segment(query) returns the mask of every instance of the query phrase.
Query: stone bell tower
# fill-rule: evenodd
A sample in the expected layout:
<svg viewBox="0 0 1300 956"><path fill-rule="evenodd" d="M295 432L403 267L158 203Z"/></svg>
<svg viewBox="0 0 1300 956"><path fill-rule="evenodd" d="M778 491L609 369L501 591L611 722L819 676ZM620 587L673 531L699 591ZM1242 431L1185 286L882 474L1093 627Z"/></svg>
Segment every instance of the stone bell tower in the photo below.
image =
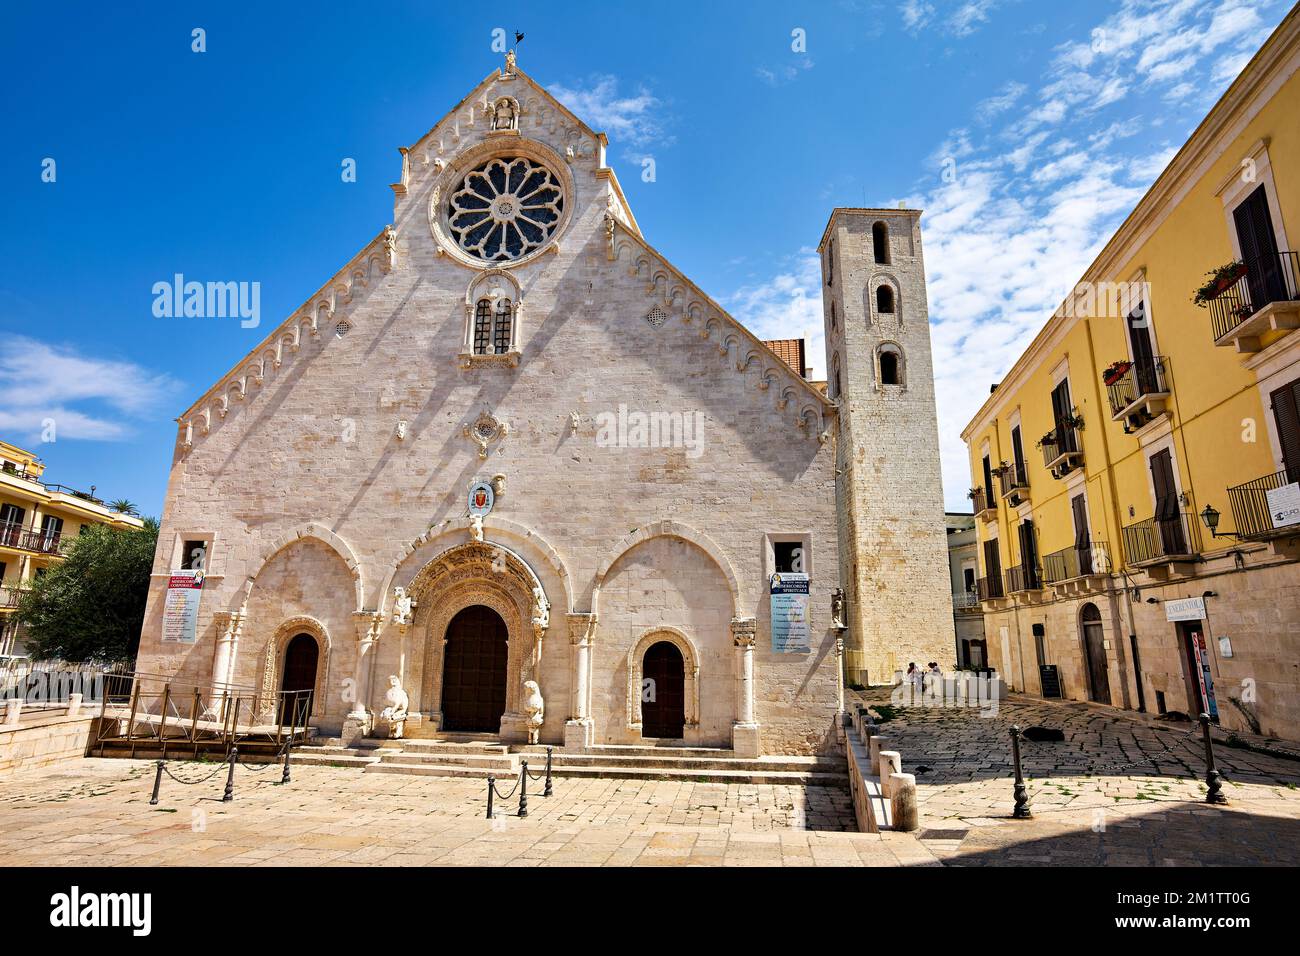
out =
<svg viewBox="0 0 1300 956"><path fill-rule="evenodd" d="M956 661L924 264L918 210L835 208L820 244L829 397L839 404L836 456L841 581L848 610L846 640L848 680L874 684L891 683L895 670L936 661L947 671Z"/></svg>

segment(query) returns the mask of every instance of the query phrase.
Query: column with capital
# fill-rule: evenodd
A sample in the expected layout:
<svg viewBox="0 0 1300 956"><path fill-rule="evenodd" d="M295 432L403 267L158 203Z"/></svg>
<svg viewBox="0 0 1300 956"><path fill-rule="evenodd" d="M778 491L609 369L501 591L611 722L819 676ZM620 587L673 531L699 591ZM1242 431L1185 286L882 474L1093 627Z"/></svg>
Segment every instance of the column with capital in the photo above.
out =
<svg viewBox="0 0 1300 956"><path fill-rule="evenodd" d="M227 691L234 692L231 688L241 631L246 619L246 611L242 607L231 611L218 611L214 615L217 637L212 670L212 685L214 697L219 697Z"/></svg>
<svg viewBox="0 0 1300 956"><path fill-rule="evenodd" d="M362 611L353 614L357 638L357 655L352 688L355 695L352 710L348 713L343 725L342 738L346 744L366 735L371 731L373 717L367 704L371 684L375 649L378 643L380 631L383 625L382 612Z"/></svg>
<svg viewBox="0 0 1300 956"><path fill-rule="evenodd" d="M591 613L575 613L567 615L572 653L572 667L570 706L570 715L565 728L565 750L583 750L591 747L594 739L594 725L591 714L591 649L595 634L596 615Z"/></svg>
<svg viewBox="0 0 1300 956"><path fill-rule="evenodd" d="M736 705L736 717L733 727L733 749L738 756L757 757L761 755L760 728L755 718L753 654L756 637L756 618L733 618L730 623L733 643L737 650Z"/></svg>

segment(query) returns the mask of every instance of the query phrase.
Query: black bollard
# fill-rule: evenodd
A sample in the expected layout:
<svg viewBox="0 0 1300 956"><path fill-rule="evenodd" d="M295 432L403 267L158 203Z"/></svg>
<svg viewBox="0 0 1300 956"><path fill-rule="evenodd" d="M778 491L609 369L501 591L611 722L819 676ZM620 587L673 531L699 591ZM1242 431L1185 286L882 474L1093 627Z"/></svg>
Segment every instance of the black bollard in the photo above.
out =
<svg viewBox="0 0 1300 956"><path fill-rule="evenodd" d="M1206 713L1200 713L1199 720L1201 725L1206 755L1206 779L1207 792L1205 802L1218 805L1226 805L1228 801L1222 790L1220 776L1216 768L1210 731L1210 716Z"/></svg>
<svg viewBox="0 0 1300 956"><path fill-rule="evenodd" d="M519 779L520 791L520 799L518 813L519 818L528 816L527 803L527 783L528 777L527 760L521 761L521 771Z"/></svg>
<svg viewBox="0 0 1300 956"><path fill-rule="evenodd" d="M489 820L493 817L493 807L495 780L490 774L487 778L488 789L487 796L487 809L486 816Z"/></svg>
<svg viewBox="0 0 1300 956"><path fill-rule="evenodd" d="M547 759L546 768L545 785L543 795L545 797L551 796L553 792L552 781L552 752L553 748L548 746L546 750Z"/></svg>
<svg viewBox="0 0 1300 956"><path fill-rule="evenodd" d="M151 798L149 802L150 805L157 805L159 801L159 795L162 776L164 769L164 761L160 759L157 762L156 775Z"/></svg>
<svg viewBox="0 0 1300 956"><path fill-rule="evenodd" d="M237 746L232 746L227 779L223 796L221 802L229 802L233 801L233 783L236 759L237 761Z"/></svg>
<svg viewBox="0 0 1300 956"><path fill-rule="evenodd" d="M1027 819L1032 818L1032 812L1023 778L1020 749L1020 740L1021 730L1018 725L1013 725L1010 730L1011 735L1014 770L1014 786L1013 790L1015 805L1013 812L1013 819Z"/></svg>
<svg viewBox="0 0 1300 956"><path fill-rule="evenodd" d="M291 738L286 740L282 775L280 783L285 784L290 783L290 762Z"/></svg>

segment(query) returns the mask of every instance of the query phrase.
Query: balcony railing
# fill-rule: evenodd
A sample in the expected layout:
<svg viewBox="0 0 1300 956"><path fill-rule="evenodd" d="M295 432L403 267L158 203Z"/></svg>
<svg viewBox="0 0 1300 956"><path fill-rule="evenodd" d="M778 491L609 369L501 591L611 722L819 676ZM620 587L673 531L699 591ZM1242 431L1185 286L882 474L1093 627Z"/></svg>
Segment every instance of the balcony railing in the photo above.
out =
<svg viewBox="0 0 1300 956"><path fill-rule="evenodd" d="M975 590L954 593L952 597L955 610L970 610L979 608L979 596Z"/></svg>
<svg viewBox="0 0 1300 956"><path fill-rule="evenodd" d="M1087 545L1070 547L1044 556L1043 573L1045 583L1052 584L1096 574L1107 574L1111 569L1111 561L1107 544L1103 541L1093 541Z"/></svg>
<svg viewBox="0 0 1300 956"><path fill-rule="evenodd" d="M1027 471L1023 464L1011 462L999 473L999 481L1001 488L1001 494L1004 499L1026 496L1029 486Z"/></svg>
<svg viewBox="0 0 1300 956"><path fill-rule="evenodd" d="M1199 553L1200 544L1198 518L1190 512L1181 512L1164 517L1151 518L1126 526L1122 530L1125 559L1131 565L1188 557Z"/></svg>
<svg viewBox="0 0 1300 956"><path fill-rule="evenodd" d="M1114 382L1106 386L1113 419L1119 419L1133 412L1134 406L1143 401L1167 396L1169 392L1165 374L1167 359L1163 356L1156 356L1151 363L1142 362L1134 363Z"/></svg>
<svg viewBox="0 0 1300 956"><path fill-rule="evenodd" d="M1040 570L1034 564L1022 564L1008 568L1006 572L1006 588L1008 593L1016 593L1042 589Z"/></svg>
<svg viewBox="0 0 1300 956"><path fill-rule="evenodd" d="M105 502L91 494L58 484L45 484L44 486L48 492L53 493L66 495L84 500L103 506Z"/></svg>
<svg viewBox="0 0 1300 956"><path fill-rule="evenodd" d="M1056 428L1038 442L1042 451L1045 465L1056 479L1062 478L1076 467L1082 464L1083 459L1082 448L1077 428L1065 422L1059 422Z"/></svg>
<svg viewBox="0 0 1300 956"><path fill-rule="evenodd" d="M995 576L981 577L977 579L977 593L980 600L983 601L1006 597L1001 576Z"/></svg>
<svg viewBox="0 0 1300 956"><path fill-rule="evenodd" d="M62 547L62 533L53 533L40 530L36 531L27 531L17 524L0 525L0 546L42 554L60 554Z"/></svg>
<svg viewBox="0 0 1300 956"><path fill-rule="evenodd" d="M1221 342L1236 332L1259 311L1272 303L1300 299L1296 277L1300 272L1300 255L1293 251L1282 251L1273 256L1261 257L1245 262L1245 273L1208 302L1215 342Z"/></svg>
<svg viewBox="0 0 1300 956"><path fill-rule="evenodd" d="M979 487L972 490L970 497L974 513L978 516L988 519L987 511L996 514L996 504L993 500L988 490L983 487Z"/></svg>
<svg viewBox="0 0 1300 956"><path fill-rule="evenodd" d="M1275 514L1268 501L1268 492L1284 487L1295 482L1300 476L1284 470L1228 489L1227 493L1235 524L1237 534L1244 538L1254 538L1270 536L1277 532L1300 534L1300 524L1286 523L1287 517L1280 514Z"/></svg>
<svg viewBox="0 0 1300 956"><path fill-rule="evenodd" d="M0 608L8 609L17 607L19 601L23 595L27 593L29 589L18 587L0 586Z"/></svg>

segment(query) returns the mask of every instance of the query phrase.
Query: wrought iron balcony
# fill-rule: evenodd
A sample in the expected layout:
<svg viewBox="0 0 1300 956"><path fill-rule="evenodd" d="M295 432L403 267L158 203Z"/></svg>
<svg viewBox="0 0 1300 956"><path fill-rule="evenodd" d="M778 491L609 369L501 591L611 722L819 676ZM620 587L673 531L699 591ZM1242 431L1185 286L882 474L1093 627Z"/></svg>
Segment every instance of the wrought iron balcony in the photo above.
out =
<svg viewBox="0 0 1300 956"><path fill-rule="evenodd" d="M981 577L977 579L977 593L980 601L986 601L1006 597L1002 579L1000 575Z"/></svg>
<svg viewBox="0 0 1300 956"><path fill-rule="evenodd" d="M1006 465L999 473L999 482L1001 489L1001 497L1014 507L1019 505L1023 500L1028 498L1029 486L1027 471L1023 464L1012 462Z"/></svg>
<svg viewBox="0 0 1300 956"><path fill-rule="evenodd" d="M996 504L989 493L989 489L982 487L973 488L969 495L975 515L986 522L996 518Z"/></svg>
<svg viewBox="0 0 1300 956"><path fill-rule="evenodd" d="M976 591L970 590L952 594L954 609L958 611L978 611L980 607L980 600Z"/></svg>
<svg viewBox="0 0 1300 956"><path fill-rule="evenodd" d="M1083 455L1081 441L1078 434L1079 430L1075 425L1063 421L1058 423L1056 428L1041 439L1038 444L1042 451L1045 465L1054 478L1060 479L1083 464Z"/></svg>
<svg viewBox="0 0 1300 956"><path fill-rule="evenodd" d="M1200 552L1199 524L1197 516L1190 512L1179 512L1163 517L1146 519L1122 528L1123 544L1126 562L1132 566L1190 559Z"/></svg>
<svg viewBox="0 0 1300 956"><path fill-rule="evenodd" d="M1111 561L1107 543L1103 541L1094 541L1082 547L1074 546L1051 553L1044 557L1043 571L1044 583L1055 584L1092 575L1108 574L1111 569Z"/></svg>
<svg viewBox="0 0 1300 956"><path fill-rule="evenodd" d="M0 586L0 608L8 609L17 607L18 603L22 596L28 592L28 588Z"/></svg>
<svg viewBox="0 0 1300 956"><path fill-rule="evenodd" d="M1294 483L1300 476L1284 470L1226 489L1238 536L1245 539L1267 538L1279 534L1287 533L1300 535L1300 524L1295 516L1288 513L1280 506L1271 506L1267 494Z"/></svg>
<svg viewBox="0 0 1300 956"><path fill-rule="evenodd" d="M11 523L0 526L0 547L5 547L42 554L60 554L62 549L62 534L43 531L24 531L20 525Z"/></svg>
<svg viewBox="0 0 1300 956"><path fill-rule="evenodd" d="M1127 429L1140 428L1166 411L1166 400L1171 393L1166 379L1167 357L1157 355L1152 362L1129 363L1129 367L1121 374L1105 383L1113 421L1124 421Z"/></svg>
<svg viewBox="0 0 1300 956"><path fill-rule="evenodd" d="M1022 564L1008 568L1006 572L1006 591L1011 594L1040 590L1042 586L1041 574L1037 566L1033 564Z"/></svg>
<svg viewBox="0 0 1300 956"><path fill-rule="evenodd" d="M1296 281L1300 271L1300 255L1293 251L1282 251L1273 256L1259 257L1245 262L1243 273L1208 301L1215 345L1235 345L1238 352L1257 352L1261 347L1259 336L1268 331L1300 328L1300 287Z"/></svg>
<svg viewBox="0 0 1300 956"><path fill-rule="evenodd" d="M80 499L102 506L106 503L103 500L91 494L59 484L46 484L44 486L48 492L55 494L61 494Z"/></svg>

